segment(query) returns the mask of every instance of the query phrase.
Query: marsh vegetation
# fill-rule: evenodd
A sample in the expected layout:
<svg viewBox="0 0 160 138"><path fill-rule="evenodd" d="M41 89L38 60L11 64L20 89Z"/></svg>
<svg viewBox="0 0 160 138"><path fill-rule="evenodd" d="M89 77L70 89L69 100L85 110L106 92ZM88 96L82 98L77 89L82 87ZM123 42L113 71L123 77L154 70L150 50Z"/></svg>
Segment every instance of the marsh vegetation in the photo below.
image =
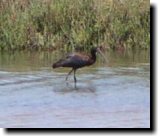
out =
<svg viewBox="0 0 160 138"><path fill-rule="evenodd" d="M132 1L122 0L22 0L0 0L0 50L34 50L32 49L41 50L47 50L64 49L64 50L80 48L84 49L88 49L93 46L98 45L102 45L105 47L113 49L126 48L149 48L150 42L150 4L148 0L136 0Z"/></svg>

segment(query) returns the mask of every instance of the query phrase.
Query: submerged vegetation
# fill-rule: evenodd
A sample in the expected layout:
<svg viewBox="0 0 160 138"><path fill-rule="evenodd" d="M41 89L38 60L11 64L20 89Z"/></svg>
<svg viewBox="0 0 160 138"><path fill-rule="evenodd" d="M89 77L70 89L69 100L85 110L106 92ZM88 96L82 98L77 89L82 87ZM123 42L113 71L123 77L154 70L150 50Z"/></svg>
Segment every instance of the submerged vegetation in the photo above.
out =
<svg viewBox="0 0 160 138"><path fill-rule="evenodd" d="M148 0L136 0L132 1L122 0L22 0L0 0L0 50L22 50L26 49L49 50L60 49L62 48L66 50L69 49L81 48L86 49L90 48L91 46L102 45L106 47L114 49L119 48L149 48L150 44L150 4Z"/></svg>

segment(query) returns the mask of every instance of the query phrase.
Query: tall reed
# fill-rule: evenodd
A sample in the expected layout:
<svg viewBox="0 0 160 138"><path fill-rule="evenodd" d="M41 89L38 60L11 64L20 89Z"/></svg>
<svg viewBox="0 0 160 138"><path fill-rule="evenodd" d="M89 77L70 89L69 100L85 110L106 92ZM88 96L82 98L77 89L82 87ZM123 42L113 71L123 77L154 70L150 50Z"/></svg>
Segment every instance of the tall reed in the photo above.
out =
<svg viewBox="0 0 160 138"><path fill-rule="evenodd" d="M22 0L12 0L8 1L2 0L0 3L0 50L14 50L33 49L42 50L49 49L47 50L60 49L71 49L80 48L87 49L92 46L101 45L114 49L119 48L149 48L150 44L150 4L148 0L136 0L132 1L122 0Z"/></svg>

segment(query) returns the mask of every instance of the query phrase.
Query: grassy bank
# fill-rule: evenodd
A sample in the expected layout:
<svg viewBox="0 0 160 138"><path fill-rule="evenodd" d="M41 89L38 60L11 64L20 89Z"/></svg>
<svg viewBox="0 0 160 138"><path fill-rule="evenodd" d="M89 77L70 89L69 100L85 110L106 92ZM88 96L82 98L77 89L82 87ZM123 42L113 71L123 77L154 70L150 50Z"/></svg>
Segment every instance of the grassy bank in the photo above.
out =
<svg viewBox="0 0 160 138"><path fill-rule="evenodd" d="M139 48L148 48L150 45L150 4L148 0L136 0L132 1L126 0L22 0L2 0L0 3L0 50L19 50L30 49L44 50L65 49L74 49L80 47L86 49L90 48L91 46L102 45L113 49L122 48L130 48L134 47Z"/></svg>

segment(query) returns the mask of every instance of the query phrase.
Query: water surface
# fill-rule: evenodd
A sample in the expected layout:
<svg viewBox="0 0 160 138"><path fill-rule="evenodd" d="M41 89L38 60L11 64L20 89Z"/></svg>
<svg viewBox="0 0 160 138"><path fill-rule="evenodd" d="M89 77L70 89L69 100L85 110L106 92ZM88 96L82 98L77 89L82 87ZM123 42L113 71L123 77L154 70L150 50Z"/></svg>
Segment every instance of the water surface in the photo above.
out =
<svg viewBox="0 0 160 138"><path fill-rule="evenodd" d="M27 52L5 53L0 53L0 127L6 128L7 127L87 127L126 128L135 128L150 127L150 73L149 52L147 51L134 52L130 51L124 52L113 52L111 51L106 54L109 62L105 63L98 55L98 60L95 65L81 69L77 71L77 88L74 87L74 80L72 74L69 78L66 84L65 79L66 75L69 71L69 69L60 68L53 70L51 67L53 62L63 56L58 52Z"/></svg>

